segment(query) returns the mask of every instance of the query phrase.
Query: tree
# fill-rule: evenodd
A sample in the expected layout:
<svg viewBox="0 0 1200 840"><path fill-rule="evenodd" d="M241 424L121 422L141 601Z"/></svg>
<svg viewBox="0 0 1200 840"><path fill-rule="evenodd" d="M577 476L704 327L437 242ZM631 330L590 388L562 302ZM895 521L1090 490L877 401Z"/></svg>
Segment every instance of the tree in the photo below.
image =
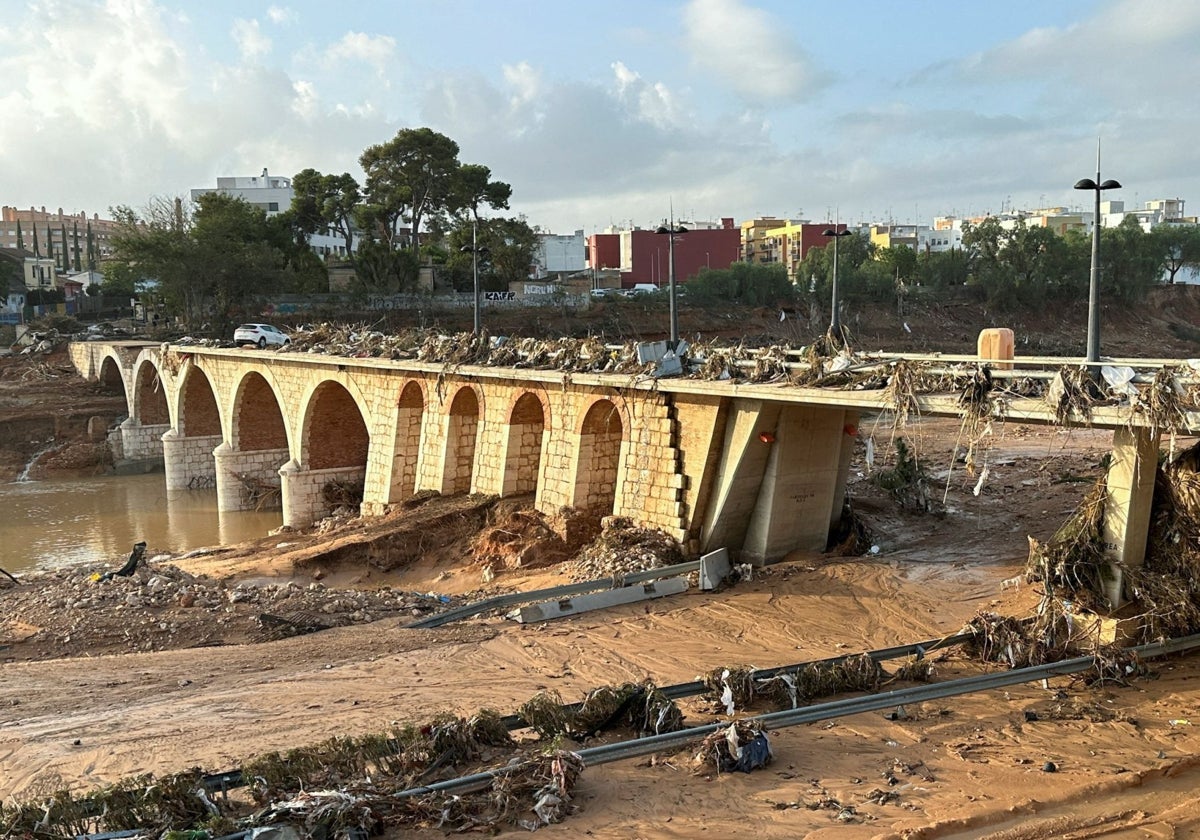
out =
<svg viewBox="0 0 1200 840"><path fill-rule="evenodd" d="M156 199L140 214L127 207L116 208L115 215L120 227L113 240L115 254L111 266L106 267L106 291L109 278L126 285L132 275L135 286L154 287L171 313L181 314L193 327L208 320L214 332L221 333L242 314L255 298L280 288L286 276L291 238L287 227L275 220L268 220L264 211L242 200L219 193L202 194L194 208L178 200Z"/></svg>
<svg viewBox="0 0 1200 840"><path fill-rule="evenodd" d="M310 168L297 173L292 182L294 194L291 210L291 220L297 230L307 235L333 230L343 237L347 258L353 262L354 216L362 200L359 184L348 172L341 175L323 174Z"/></svg>
<svg viewBox="0 0 1200 840"><path fill-rule="evenodd" d="M422 222L428 217L442 213L450 205L457 181L459 146L452 139L428 128L401 129L391 141L368 147L359 158L365 174L365 202L360 213L360 221L374 230L376 236L391 246L395 245L401 222L407 219L411 226L411 250L416 254L419 250L419 236Z"/></svg>
<svg viewBox="0 0 1200 840"><path fill-rule="evenodd" d="M481 289L499 291L507 290L510 283L528 279L537 243L537 231L528 224L524 217L501 218L483 220L477 236L478 247L486 247L490 253L485 269L481 271Z"/></svg>
<svg viewBox="0 0 1200 840"><path fill-rule="evenodd" d="M60 226L60 230L62 258L62 269L64 273L70 271L70 252L64 223Z"/></svg>
<svg viewBox="0 0 1200 840"><path fill-rule="evenodd" d="M82 270L81 263L81 252L79 240L79 235L78 224L76 220L73 225L73 263L74 271L79 272Z"/></svg>
<svg viewBox="0 0 1200 840"><path fill-rule="evenodd" d="M1152 236L1144 231L1136 217L1129 214L1115 227L1101 230L1101 292L1106 298L1129 302L1134 302L1142 299L1150 287L1159 282L1164 270L1165 256Z"/></svg>
<svg viewBox="0 0 1200 840"><path fill-rule="evenodd" d="M96 251L94 237L90 221L90 219L87 224L86 233L87 260L88 270L93 272L96 268Z"/></svg>
<svg viewBox="0 0 1200 840"><path fill-rule="evenodd" d="M1172 224L1160 224L1152 230L1151 237L1162 256L1167 276L1167 284L1174 284L1178 273L1184 266L1200 267L1200 227L1192 224Z"/></svg>
<svg viewBox="0 0 1200 840"><path fill-rule="evenodd" d="M24 249L24 242L22 229L20 220L18 220L17 223L16 235L17 239L16 243L18 249Z"/></svg>
<svg viewBox="0 0 1200 840"><path fill-rule="evenodd" d="M757 265L744 262L736 262L726 269L705 269L686 283L688 297L699 303L733 302L751 305L772 305L789 302L794 299L795 289L787 276L786 269L782 264Z"/></svg>
<svg viewBox="0 0 1200 840"><path fill-rule="evenodd" d="M477 164L462 164L455 175L450 203L452 208L469 211L472 219L479 221L479 205L486 204L495 210L508 209L512 191L511 185L503 182L491 180L491 171L489 167Z"/></svg>
<svg viewBox="0 0 1200 840"><path fill-rule="evenodd" d="M919 254L917 276L919 285L941 290L952 286L961 286L967 282L968 261L966 252L959 248L953 248L947 251L933 251Z"/></svg>

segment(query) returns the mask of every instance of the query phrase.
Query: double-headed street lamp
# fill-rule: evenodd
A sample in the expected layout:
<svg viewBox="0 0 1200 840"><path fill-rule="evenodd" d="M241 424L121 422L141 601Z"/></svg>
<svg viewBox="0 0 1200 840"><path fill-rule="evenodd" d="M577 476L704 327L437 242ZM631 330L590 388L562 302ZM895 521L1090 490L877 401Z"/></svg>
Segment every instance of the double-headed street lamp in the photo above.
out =
<svg viewBox="0 0 1200 840"><path fill-rule="evenodd" d="M472 218L472 241L470 246L464 246L460 247L460 252L470 252L472 256L474 301L473 302L473 334L478 336L481 332L481 300L478 265L480 254L486 258L491 253L487 247L479 247L477 243L477 220Z"/></svg>
<svg viewBox="0 0 1200 840"><path fill-rule="evenodd" d="M851 231L847 229L837 230L836 222L834 227L823 230L823 236L833 238L834 251L833 256L832 289L832 311L829 331L841 345L845 344L840 321L839 308L838 281L838 242L841 237L853 235Z"/></svg>
<svg viewBox="0 0 1200 840"><path fill-rule="evenodd" d="M1099 374L1100 343L1099 282L1099 252L1101 217L1100 212L1101 191L1120 188L1121 184L1115 180L1100 181L1100 157L1098 144L1097 153L1097 171L1095 181L1090 178L1077 181L1073 189L1094 191L1094 213L1089 292L1089 313L1086 361L1094 376Z"/></svg>
<svg viewBox="0 0 1200 840"><path fill-rule="evenodd" d="M669 244L668 253L669 312L670 326L670 335L667 347L674 352L679 343L674 252L674 244L677 236L687 233L687 229L681 226L676 226L672 217L670 224L661 226L654 232L658 234L667 235Z"/></svg>

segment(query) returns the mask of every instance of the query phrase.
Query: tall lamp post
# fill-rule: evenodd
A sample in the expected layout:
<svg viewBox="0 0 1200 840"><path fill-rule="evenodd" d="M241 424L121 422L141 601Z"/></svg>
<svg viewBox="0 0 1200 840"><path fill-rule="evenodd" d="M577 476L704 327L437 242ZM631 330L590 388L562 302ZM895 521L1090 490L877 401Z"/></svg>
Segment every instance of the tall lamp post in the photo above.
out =
<svg viewBox="0 0 1200 840"><path fill-rule="evenodd" d="M681 226L676 226L672 217L670 224L661 226L655 232L668 236L668 268L670 335L667 348L674 351L678 345L679 340L678 329L678 317L676 295L676 280L674 256L674 244L676 237L686 233L687 229Z"/></svg>
<svg viewBox="0 0 1200 840"><path fill-rule="evenodd" d="M838 242L840 238L852 235L852 231L845 229L839 231L835 221L835 227L824 230L823 236L832 238L834 247L833 257L832 298L831 302L832 312L829 330L839 343L844 345L842 327L840 322L838 284Z"/></svg>
<svg viewBox="0 0 1200 840"><path fill-rule="evenodd" d="M480 255L488 256L490 252L487 247L479 247L477 241L477 220L472 218L472 241L470 246L462 246L460 252L471 252L472 256L473 280L473 291L474 295L473 306L473 334L478 336L481 332L481 299L478 264Z"/></svg>
<svg viewBox="0 0 1200 840"><path fill-rule="evenodd" d="M1121 188L1121 184L1115 180L1100 180L1100 155L1098 143L1097 154L1097 171L1095 181L1089 178L1076 181L1073 189L1094 191L1094 212L1089 291L1089 313L1086 361L1094 377L1099 374L1100 342L1099 283L1100 205L1102 191Z"/></svg>

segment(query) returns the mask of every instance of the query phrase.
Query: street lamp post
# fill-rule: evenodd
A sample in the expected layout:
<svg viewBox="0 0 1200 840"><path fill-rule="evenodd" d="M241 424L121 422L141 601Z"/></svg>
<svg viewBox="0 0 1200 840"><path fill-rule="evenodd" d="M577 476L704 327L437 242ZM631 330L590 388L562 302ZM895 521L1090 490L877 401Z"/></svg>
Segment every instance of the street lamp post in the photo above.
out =
<svg viewBox="0 0 1200 840"><path fill-rule="evenodd" d="M681 226L675 226L673 216L669 225L660 226L655 233L668 236L668 269L670 336L667 347L674 352L679 343L678 326L678 316L676 296L676 282L674 252L674 243L677 236L687 233L687 229Z"/></svg>
<svg viewBox="0 0 1200 840"><path fill-rule="evenodd" d="M1121 184L1114 180L1100 181L1100 156L1098 144L1097 153L1097 168L1096 179L1081 179L1074 184L1074 189L1094 191L1094 210L1089 293L1089 313L1086 361L1094 377L1099 374L1100 344L1099 279L1100 206L1101 191L1120 188Z"/></svg>
<svg viewBox="0 0 1200 840"><path fill-rule="evenodd" d="M472 252L473 284L474 299L473 304L473 334L477 336L481 333L481 299L478 264L480 254L487 255L491 252L485 247L479 247L477 241L477 220L472 218L472 241L470 246L463 246L460 250L464 252L468 251Z"/></svg>
<svg viewBox="0 0 1200 840"><path fill-rule="evenodd" d="M832 289L832 298L831 302L832 312L829 330L839 343L844 345L842 327L840 322L838 284L838 242L841 237L852 235L852 231L845 229L839 231L835 221L835 227L823 230L823 236L833 238L834 251L833 256Z"/></svg>

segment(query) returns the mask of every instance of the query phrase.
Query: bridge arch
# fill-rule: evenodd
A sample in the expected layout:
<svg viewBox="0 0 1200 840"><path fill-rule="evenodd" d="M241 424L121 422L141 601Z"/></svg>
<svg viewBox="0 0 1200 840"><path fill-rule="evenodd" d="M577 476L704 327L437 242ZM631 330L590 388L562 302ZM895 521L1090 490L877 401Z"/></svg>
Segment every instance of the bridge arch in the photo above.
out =
<svg viewBox="0 0 1200 840"><path fill-rule="evenodd" d="M502 495L511 495L535 492L538 488L541 462L549 425L549 406L544 396L536 391L525 391L516 398L510 407L507 417L507 429L502 481Z"/></svg>
<svg viewBox="0 0 1200 840"><path fill-rule="evenodd" d="M397 416L390 487L388 499L390 503L396 503L414 494L419 473L423 420L426 409L427 399L424 382L414 379L406 382L400 391L397 401Z"/></svg>
<svg viewBox="0 0 1200 840"><path fill-rule="evenodd" d="M320 470L361 466L365 471L370 444L370 434L358 402L345 386L333 380L324 380L314 389L305 408L299 460L310 470ZM320 440L320 446L312 446L314 440Z"/></svg>
<svg viewBox="0 0 1200 840"><path fill-rule="evenodd" d="M215 392L207 375L199 368L193 364L188 364L185 369L176 412L177 422L176 427L180 435L186 437L217 436L222 434L221 418Z"/></svg>
<svg viewBox="0 0 1200 840"><path fill-rule="evenodd" d="M170 412L166 392L166 383L155 363L148 359L142 359L135 368L132 407L132 416L141 426L170 425Z"/></svg>
<svg viewBox="0 0 1200 840"><path fill-rule="evenodd" d="M441 491L445 495L471 492L473 483L475 455L480 428L482 409L480 395L473 385L463 385L456 391L447 408L445 452Z"/></svg>
<svg viewBox="0 0 1200 840"><path fill-rule="evenodd" d="M578 443L572 506L604 516L614 513L617 486L624 446L629 426L623 418L621 408L608 398L600 398L593 401L581 415L578 428Z"/></svg>
<svg viewBox="0 0 1200 840"><path fill-rule="evenodd" d="M101 361L97 380L104 392L112 394L120 394L125 397L128 408L129 399L124 378L122 374L120 361L114 355L106 354Z"/></svg>
<svg viewBox="0 0 1200 840"><path fill-rule="evenodd" d="M288 433L277 394L265 377L255 371L250 371L239 380L235 388L230 421L230 440L232 448L237 451L250 451L288 449Z"/></svg>

